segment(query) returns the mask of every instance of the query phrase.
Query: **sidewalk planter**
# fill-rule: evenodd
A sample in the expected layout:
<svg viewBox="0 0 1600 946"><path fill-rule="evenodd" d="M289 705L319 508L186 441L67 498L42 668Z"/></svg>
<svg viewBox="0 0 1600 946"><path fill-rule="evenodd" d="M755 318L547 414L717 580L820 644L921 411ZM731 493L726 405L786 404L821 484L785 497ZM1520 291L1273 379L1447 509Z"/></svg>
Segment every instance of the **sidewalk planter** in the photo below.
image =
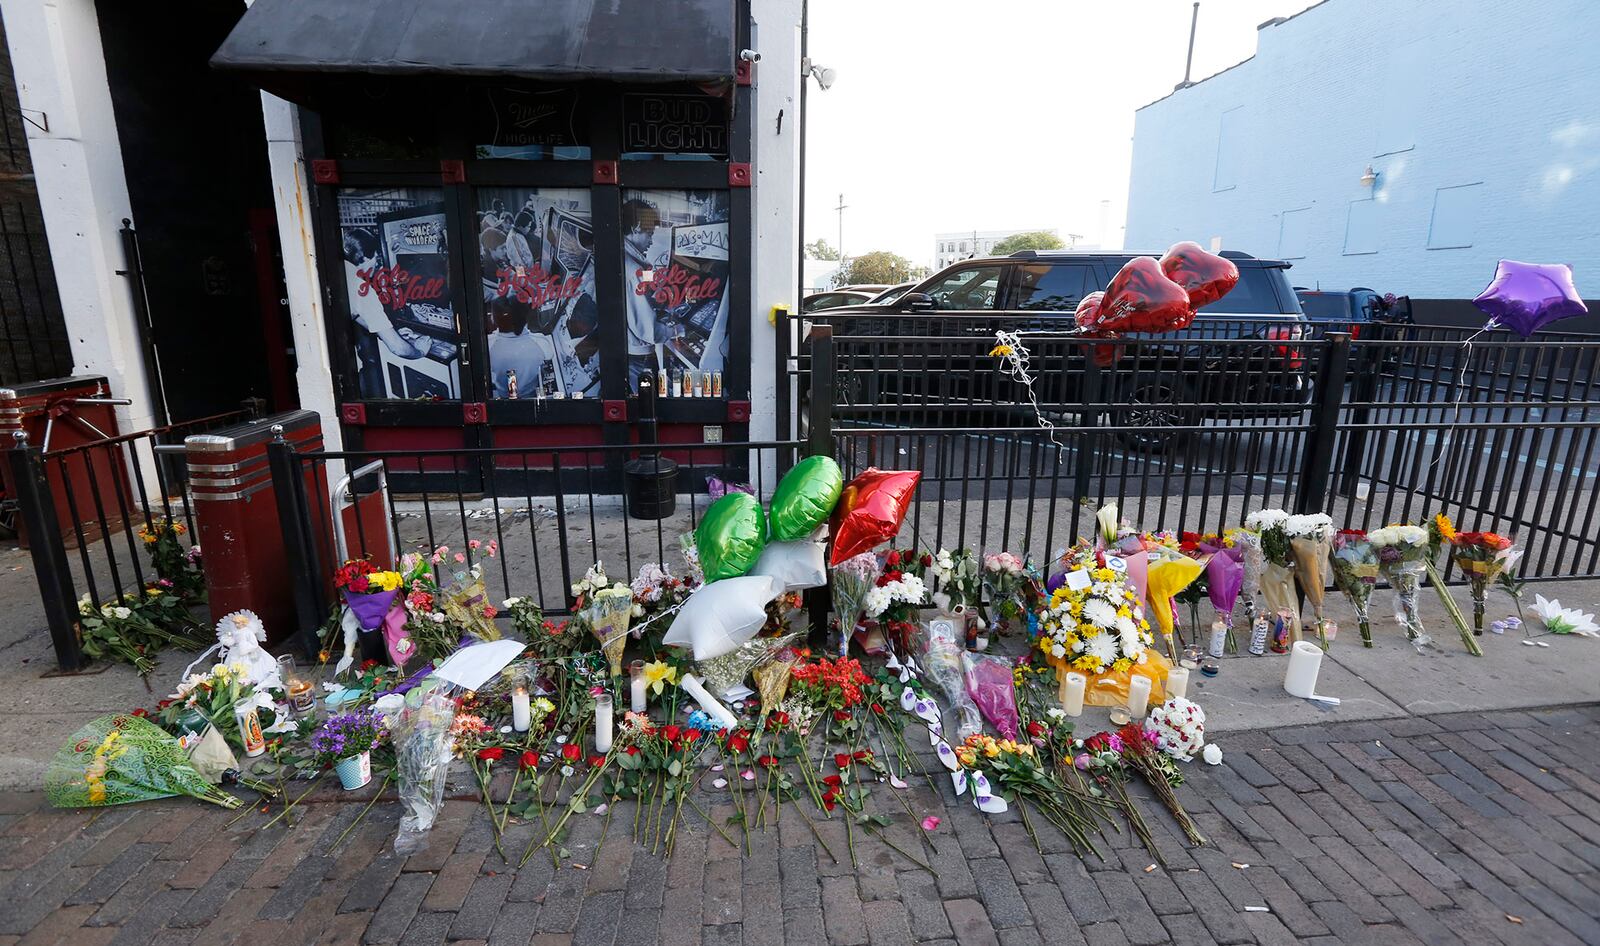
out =
<svg viewBox="0 0 1600 946"><path fill-rule="evenodd" d="M371 779L370 752L363 752L358 755L345 758L334 763L334 769L344 790L352 791L367 785Z"/></svg>

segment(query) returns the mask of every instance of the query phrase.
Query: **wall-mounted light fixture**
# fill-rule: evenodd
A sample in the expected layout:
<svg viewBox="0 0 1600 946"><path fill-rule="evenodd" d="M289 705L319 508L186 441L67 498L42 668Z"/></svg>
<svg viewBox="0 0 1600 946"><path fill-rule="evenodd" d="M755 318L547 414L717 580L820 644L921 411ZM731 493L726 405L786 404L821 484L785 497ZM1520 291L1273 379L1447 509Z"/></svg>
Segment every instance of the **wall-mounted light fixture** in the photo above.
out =
<svg viewBox="0 0 1600 946"><path fill-rule="evenodd" d="M1370 163L1366 167L1360 179L1361 185L1366 188L1373 188L1378 180L1378 174Z"/></svg>
<svg viewBox="0 0 1600 946"><path fill-rule="evenodd" d="M809 77L814 78L822 90L829 90L836 81L837 73L835 69L814 64L808 57L802 60L802 78Z"/></svg>

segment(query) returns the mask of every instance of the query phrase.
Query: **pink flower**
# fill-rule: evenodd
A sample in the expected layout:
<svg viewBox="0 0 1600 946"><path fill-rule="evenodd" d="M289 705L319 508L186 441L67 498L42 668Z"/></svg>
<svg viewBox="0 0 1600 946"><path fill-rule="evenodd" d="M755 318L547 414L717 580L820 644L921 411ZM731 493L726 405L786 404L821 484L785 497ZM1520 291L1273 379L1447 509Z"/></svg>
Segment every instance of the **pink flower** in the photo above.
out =
<svg viewBox="0 0 1600 946"><path fill-rule="evenodd" d="M482 543L476 539L471 539L468 543L469 550L475 550L479 549Z"/></svg>
<svg viewBox="0 0 1600 946"><path fill-rule="evenodd" d="M498 544L496 540L490 540L486 547L486 551L489 556L493 557L497 554Z"/></svg>
<svg viewBox="0 0 1600 946"><path fill-rule="evenodd" d="M463 563L466 561L464 553L456 552L453 556L454 561L458 563Z"/></svg>
<svg viewBox="0 0 1600 946"><path fill-rule="evenodd" d="M1080 770L1087 770L1090 765L1090 757L1086 754L1080 754L1074 758L1073 763L1076 768Z"/></svg>
<svg viewBox="0 0 1600 946"><path fill-rule="evenodd" d="M941 819L937 816L928 816L922 820L922 826L925 831L932 831L937 829L941 823Z"/></svg>

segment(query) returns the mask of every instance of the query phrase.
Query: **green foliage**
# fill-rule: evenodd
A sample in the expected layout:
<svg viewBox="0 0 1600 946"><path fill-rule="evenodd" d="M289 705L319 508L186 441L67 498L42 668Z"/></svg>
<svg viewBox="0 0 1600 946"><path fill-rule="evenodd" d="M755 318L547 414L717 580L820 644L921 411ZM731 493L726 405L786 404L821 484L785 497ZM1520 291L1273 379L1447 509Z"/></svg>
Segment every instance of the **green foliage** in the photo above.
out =
<svg viewBox="0 0 1600 946"><path fill-rule="evenodd" d="M825 261L836 261L840 259L839 251L833 247L824 239L818 239L805 245L804 254L806 258Z"/></svg>
<svg viewBox="0 0 1600 946"><path fill-rule="evenodd" d="M912 264L903 257L888 251L871 252L852 258L840 276L840 285L873 284L891 285L912 280Z"/></svg>
<svg viewBox="0 0 1600 946"><path fill-rule="evenodd" d="M1011 235L997 242L992 249L992 255L1003 256L1023 250L1051 250L1065 248L1065 243L1055 234L1045 231L1031 231Z"/></svg>

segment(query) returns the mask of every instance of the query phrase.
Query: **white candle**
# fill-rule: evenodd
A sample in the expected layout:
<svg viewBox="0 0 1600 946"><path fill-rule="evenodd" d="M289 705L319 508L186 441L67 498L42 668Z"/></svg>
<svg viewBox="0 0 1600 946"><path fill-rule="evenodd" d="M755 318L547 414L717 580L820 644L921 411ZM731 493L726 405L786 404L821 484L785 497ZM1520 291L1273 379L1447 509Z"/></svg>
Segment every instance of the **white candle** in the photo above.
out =
<svg viewBox="0 0 1600 946"><path fill-rule="evenodd" d="M630 710L635 713L645 713L647 708L647 697L646 682L644 678L642 661L635 660L630 666L631 675L630 686Z"/></svg>
<svg viewBox="0 0 1600 946"><path fill-rule="evenodd" d="M1169 672L1166 684L1166 694L1168 698L1186 698L1190 672L1187 668L1179 667L1174 667Z"/></svg>
<svg viewBox="0 0 1600 946"><path fill-rule="evenodd" d="M595 734L594 738L596 753L605 754L611 750L613 739L613 697L609 694L602 694L596 697L595 720Z"/></svg>
<svg viewBox="0 0 1600 946"><path fill-rule="evenodd" d="M1080 717L1083 711L1087 680L1084 675L1076 672L1068 672L1065 676L1065 683L1063 691L1063 710L1070 717Z"/></svg>
<svg viewBox="0 0 1600 946"><path fill-rule="evenodd" d="M1151 692L1151 679L1143 675L1135 674L1130 677L1129 684L1128 710L1132 719L1141 720L1146 716Z"/></svg>
<svg viewBox="0 0 1600 946"><path fill-rule="evenodd" d="M518 732L527 732L531 725L531 716L530 697L527 688L523 686L518 686L513 689L511 698L513 717L513 729Z"/></svg>
<svg viewBox="0 0 1600 946"><path fill-rule="evenodd" d="M735 728L737 721L733 714L705 689L701 682L692 675L685 673L681 680L682 688L693 697L705 712L716 719L729 729Z"/></svg>

